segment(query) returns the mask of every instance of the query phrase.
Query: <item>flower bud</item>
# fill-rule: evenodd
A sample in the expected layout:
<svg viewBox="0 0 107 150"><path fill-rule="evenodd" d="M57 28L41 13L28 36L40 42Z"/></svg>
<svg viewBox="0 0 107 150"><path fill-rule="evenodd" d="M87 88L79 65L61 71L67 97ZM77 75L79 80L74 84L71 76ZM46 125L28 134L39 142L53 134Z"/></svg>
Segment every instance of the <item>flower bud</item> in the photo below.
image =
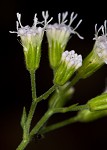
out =
<svg viewBox="0 0 107 150"><path fill-rule="evenodd" d="M96 120L101 118L107 116L107 110L97 111L91 112L90 110L87 109L83 110L79 111L79 112L77 116L77 120L81 122L88 122Z"/></svg>
<svg viewBox="0 0 107 150"><path fill-rule="evenodd" d="M64 51L68 41L69 41L70 37L70 34L76 34L82 39L84 38L82 37L75 31L78 27L82 21L83 20L80 20L76 27L74 29L71 27L70 27L72 23L75 19L77 16L77 14L74 15L74 11L71 15L69 25L64 24L67 22L66 18L68 14L68 12L66 12L61 15L59 12L58 17L58 22L60 23L56 23L52 25L50 24L47 25L46 29L46 33L48 41L49 57L50 65L54 70L59 65L63 51ZM61 18L62 16L62 20Z"/></svg>
<svg viewBox="0 0 107 150"><path fill-rule="evenodd" d="M97 32L97 25L95 25L95 37L94 39L96 40L94 45L93 49L88 56L84 59L82 67L78 70L78 75L82 78L86 78L93 74L95 72L102 66L105 64L107 64L107 40L106 21L104 22L104 26L101 26L98 30ZM100 36L98 36L98 34L101 30L103 34Z"/></svg>
<svg viewBox="0 0 107 150"><path fill-rule="evenodd" d="M57 91L54 93L53 94L49 101L49 107L52 107L54 104L54 106L59 108L60 107L64 107L66 104L71 98L74 92L74 88L72 87L68 89L65 88L71 83L68 82L62 86L58 87L60 88L58 93Z"/></svg>
<svg viewBox="0 0 107 150"><path fill-rule="evenodd" d="M91 111L102 110L106 109L107 111L107 93L105 93L101 94L101 95L94 98L90 100L89 100L87 104L88 104L89 108Z"/></svg>
<svg viewBox="0 0 107 150"><path fill-rule="evenodd" d="M81 55L77 55L74 50L72 50L69 52L67 51L63 52L60 65L58 67L55 73L54 82L55 84L62 85L66 83L78 68L81 67L82 63L82 57Z"/></svg>

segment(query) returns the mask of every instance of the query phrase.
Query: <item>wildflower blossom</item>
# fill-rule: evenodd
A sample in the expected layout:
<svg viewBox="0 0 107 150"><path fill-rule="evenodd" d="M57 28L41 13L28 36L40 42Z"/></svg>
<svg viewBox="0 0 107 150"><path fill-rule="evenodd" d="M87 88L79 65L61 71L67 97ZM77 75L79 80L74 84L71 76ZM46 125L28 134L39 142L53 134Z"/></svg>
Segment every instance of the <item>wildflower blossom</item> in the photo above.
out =
<svg viewBox="0 0 107 150"><path fill-rule="evenodd" d="M77 16L77 14L74 15L74 11L72 14L71 12L70 21L68 25L66 25L68 12L64 12L66 13L59 13L58 16L58 23L52 24L48 24L46 28L46 33L48 41L49 47L49 56L50 64L52 68L56 68L59 64L61 59L62 52L64 51L68 41L69 41L71 33L72 34L77 34L78 37L82 39L83 39L83 37L79 35L80 34L75 31L78 27L82 21L82 20L79 21L75 28L72 28L71 25L76 18Z"/></svg>
<svg viewBox="0 0 107 150"><path fill-rule="evenodd" d="M37 14L35 14L34 18L34 22L32 27L28 26L29 25L25 26L22 26L21 21L21 14L17 13L17 17L18 21L16 21L16 25L17 31L10 31L10 33L17 33L18 37L19 35L21 39L21 43L23 47L24 51L25 57L26 66L28 70L34 70L38 68L39 66L41 54L41 45L43 38L45 27L37 27L38 24L43 24L43 22L39 22L37 16Z"/></svg>
<svg viewBox="0 0 107 150"><path fill-rule="evenodd" d="M97 23L95 26L95 39L94 37L95 43L93 49L88 56L84 59L82 67L78 70L78 73L81 78L86 78L91 75L102 66L105 64L107 64L107 30L106 32L107 28L106 27L107 21L104 21L104 25L101 26L98 30L97 32ZM101 32L103 33L99 36L98 37L99 32Z"/></svg>
<svg viewBox="0 0 107 150"><path fill-rule="evenodd" d="M67 51L63 52L62 55L61 61L59 66L57 70L56 71L54 80L55 84L62 85L66 83L78 68L81 67L82 63L82 57L81 55L77 55L74 50L69 51L71 52Z"/></svg>

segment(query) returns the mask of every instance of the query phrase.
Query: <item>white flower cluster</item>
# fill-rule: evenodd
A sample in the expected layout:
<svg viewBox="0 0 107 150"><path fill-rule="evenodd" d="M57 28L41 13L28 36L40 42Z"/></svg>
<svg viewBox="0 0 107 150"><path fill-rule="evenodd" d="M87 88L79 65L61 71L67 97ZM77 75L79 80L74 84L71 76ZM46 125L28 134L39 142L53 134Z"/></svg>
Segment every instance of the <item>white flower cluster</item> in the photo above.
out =
<svg viewBox="0 0 107 150"><path fill-rule="evenodd" d="M77 14L74 15L74 12L71 13L70 20L68 25L66 25L66 23L68 20L66 19L68 15L68 12L64 12L66 13L61 13L63 14L59 13L58 16L58 23L52 24L48 24L46 28L47 37L49 42L52 42L50 41L54 40L54 42L58 42L58 43L62 44L62 48L67 43L70 37L70 34L77 34L79 38L83 39L83 37L81 36L75 31L78 27L82 21L82 20L79 21L75 28L72 28L71 25L76 18L77 16Z"/></svg>
<svg viewBox="0 0 107 150"><path fill-rule="evenodd" d="M76 54L74 50L70 50L72 51L67 51L63 52L62 56L61 61L65 62L68 68L72 67L75 68L76 71L79 67L83 66L82 65L82 55L78 55L77 52Z"/></svg>
<svg viewBox="0 0 107 150"><path fill-rule="evenodd" d="M97 31L97 23L95 26L95 38L94 39L96 40L94 48L99 57L107 64L107 22L105 19L104 24L105 25L102 25ZM102 34L101 36L98 36L98 35L101 30Z"/></svg>
<svg viewBox="0 0 107 150"><path fill-rule="evenodd" d="M17 33L17 35L21 37L22 46L23 46L25 51L27 51L29 48L29 43L34 46L36 47L38 44L38 47L41 43L43 39L44 31L46 30L49 44L50 42L50 41L54 40L54 42L57 41L61 44L62 44L62 47L66 45L70 37L70 34L77 34L81 39L84 37L82 37L75 31L78 27L82 21L83 20L80 20L75 28L70 27L72 23L75 19L77 16L77 14L74 15L74 12L71 14L70 19L69 25L64 24L67 22L66 18L68 14L68 12L62 13L62 21L61 18L61 13L58 14L58 22L52 25L48 23L54 18L52 16L48 21L49 16L48 11L44 12L45 11L42 11L42 15L44 19L44 21L40 22L38 21L37 14L35 14L34 18L34 22L31 28L29 25L23 26L22 27L21 20L21 14L17 13L17 17L18 21L16 21L16 25L17 31L10 31L10 33ZM37 27L37 25L43 25L43 27Z"/></svg>
<svg viewBox="0 0 107 150"><path fill-rule="evenodd" d="M21 14L17 13L17 17L18 21L16 21L16 25L17 31L10 31L10 33L17 33L17 35L21 37L22 46L23 46L25 51L27 51L29 48L29 43L35 47L38 46L40 46L41 43L43 38L44 32L44 28L40 27L37 27L38 24L40 24L40 22L38 22L37 14L35 14L34 18L34 22L32 27L31 27L27 25L26 26L22 26L21 21Z"/></svg>
<svg viewBox="0 0 107 150"><path fill-rule="evenodd" d="M71 25L76 18L77 16L77 14L74 15L74 12L71 13L70 20L68 25L66 25L66 23L68 20L66 18L68 14L68 12L64 12L66 13L61 13L63 14L59 13L58 16L58 23L56 23L52 25L51 24L47 25L47 31L49 35L57 38L58 39L59 39L59 35L66 36L70 34L77 34L79 38L83 39L83 37L81 36L75 31L81 23L82 21L82 19L79 21L75 28L71 27ZM62 16L62 20L61 18Z"/></svg>

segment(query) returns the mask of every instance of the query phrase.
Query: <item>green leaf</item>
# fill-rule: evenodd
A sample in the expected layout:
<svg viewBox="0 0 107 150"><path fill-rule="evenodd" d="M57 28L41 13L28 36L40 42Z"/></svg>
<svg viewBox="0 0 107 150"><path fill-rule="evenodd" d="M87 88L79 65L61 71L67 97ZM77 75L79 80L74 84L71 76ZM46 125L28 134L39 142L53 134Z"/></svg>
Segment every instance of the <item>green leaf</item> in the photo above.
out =
<svg viewBox="0 0 107 150"><path fill-rule="evenodd" d="M23 111L20 124L21 124L21 126L23 129L26 122L27 118L26 110L24 106Z"/></svg>

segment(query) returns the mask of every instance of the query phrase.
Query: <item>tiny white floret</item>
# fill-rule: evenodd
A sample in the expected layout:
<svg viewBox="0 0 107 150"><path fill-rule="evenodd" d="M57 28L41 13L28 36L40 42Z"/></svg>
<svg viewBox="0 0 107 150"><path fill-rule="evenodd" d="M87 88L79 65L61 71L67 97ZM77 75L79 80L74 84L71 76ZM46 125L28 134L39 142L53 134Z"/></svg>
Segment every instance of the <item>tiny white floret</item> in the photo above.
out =
<svg viewBox="0 0 107 150"><path fill-rule="evenodd" d="M77 54L77 52L76 54L74 50L70 50L72 51L66 51L62 53L62 57L61 61L66 63L67 67L70 68L70 67L75 68L76 71L79 67L83 66L82 65L82 56Z"/></svg>

